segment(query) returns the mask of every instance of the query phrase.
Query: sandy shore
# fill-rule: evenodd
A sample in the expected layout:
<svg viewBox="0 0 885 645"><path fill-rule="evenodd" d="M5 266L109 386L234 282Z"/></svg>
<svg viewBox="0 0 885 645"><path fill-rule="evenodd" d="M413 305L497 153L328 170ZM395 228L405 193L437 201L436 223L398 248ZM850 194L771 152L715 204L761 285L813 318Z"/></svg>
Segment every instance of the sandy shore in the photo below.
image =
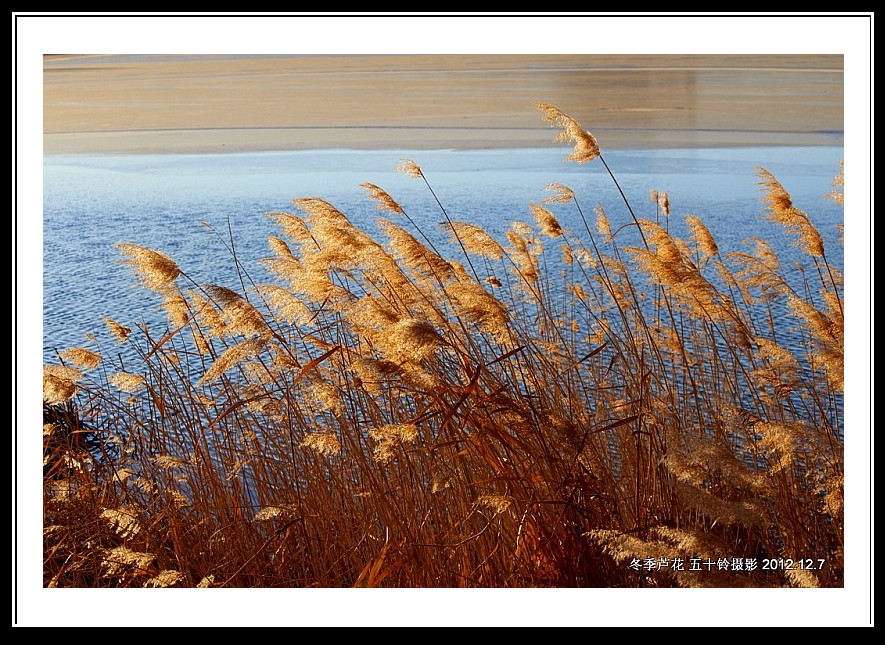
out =
<svg viewBox="0 0 885 645"><path fill-rule="evenodd" d="M645 56L554 55L188 56L48 56L44 58L44 153L211 152L332 148L381 149L427 149L552 146L555 132L542 122L535 105L552 102L581 122L605 148L791 145L843 145L843 72L841 56Z"/></svg>

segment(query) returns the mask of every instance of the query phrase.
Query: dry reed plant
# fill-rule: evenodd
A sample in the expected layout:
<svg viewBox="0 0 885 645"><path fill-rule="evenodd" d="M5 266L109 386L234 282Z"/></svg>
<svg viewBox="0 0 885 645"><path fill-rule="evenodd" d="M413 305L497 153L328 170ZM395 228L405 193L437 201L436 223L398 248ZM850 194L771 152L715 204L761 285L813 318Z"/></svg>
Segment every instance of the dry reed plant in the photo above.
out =
<svg viewBox="0 0 885 645"><path fill-rule="evenodd" d="M828 261L823 238L773 175L759 169L767 216L793 236L809 259L803 287L788 278L771 246L757 239L747 251L724 252L699 217L688 217L690 240L671 234L669 195L653 190L654 217L639 218L622 194L641 244L626 245L600 205L588 218L574 190L550 183L548 197L528 206L534 223L515 222L500 241L474 223L454 221L435 200L460 256L445 258L399 202L375 184L362 184L378 208L393 219L378 222L383 239L374 240L331 204L319 198L295 199L293 213L271 213L281 235L271 237L265 266L277 281L246 289L192 284L174 261L162 252L126 243L117 246L145 288L156 291L170 322L167 329L130 328L105 316L109 341L129 343L141 360L109 375L102 357L112 347L71 348L44 369L44 584L53 587L699 587L842 586L843 577L842 273ZM555 106L542 104L542 117L575 146L568 159L583 165L603 159L596 138ZM804 345L789 344L773 320L778 309L801 331ZM420 166L405 159L399 170L423 182L437 198Z"/></svg>

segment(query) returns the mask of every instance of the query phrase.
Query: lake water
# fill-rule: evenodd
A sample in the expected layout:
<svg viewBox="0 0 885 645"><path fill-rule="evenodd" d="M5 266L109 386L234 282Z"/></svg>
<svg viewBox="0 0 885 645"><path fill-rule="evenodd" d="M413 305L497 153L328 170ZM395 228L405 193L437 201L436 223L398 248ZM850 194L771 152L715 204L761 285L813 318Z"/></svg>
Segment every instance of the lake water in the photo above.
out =
<svg viewBox="0 0 885 645"><path fill-rule="evenodd" d="M359 184L369 182L386 189L422 227L445 239L435 226L443 217L423 182L394 171L404 157L418 162L452 219L476 222L498 236L515 220L534 221L528 206L552 194L543 190L552 181L572 187L587 214L602 203L614 228L631 218L599 160L583 166L562 160L569 151L559 148L471 151L317 151L196 155L50 156L44 158L43 265L43 353L45 362L56 362L55 351L85 344L84 332L104 333L103 314L131 327L140 322L165 326L165 317L156 312L157 297L135 286L131 269L119 265L120 255L113 245L125 241L167 252L196 282L221 284L239 290L234 264L224 244L230 226L239 259L257 283L267 278L258 261L269 254L267 236L278 232L266 212L293 211L292 198L320 197L332 203L355 223L371 230L380 213ZM685 214L699 215L714 235L722 252L747 250L744 239L761 236L782 253L783 266L800 253L781 229L765 221L755 169L760 165L774 174L823 234L830 262L841 268L844 259L837 226L843 219L842 208L825 199L844 153L841 147L605 151L605 158L639 216L654 217L654 206L647 196L652 188L670 194L672 227L679 231ZM580 225L571 208L556 209L562 225L578 232Z"/></svg>

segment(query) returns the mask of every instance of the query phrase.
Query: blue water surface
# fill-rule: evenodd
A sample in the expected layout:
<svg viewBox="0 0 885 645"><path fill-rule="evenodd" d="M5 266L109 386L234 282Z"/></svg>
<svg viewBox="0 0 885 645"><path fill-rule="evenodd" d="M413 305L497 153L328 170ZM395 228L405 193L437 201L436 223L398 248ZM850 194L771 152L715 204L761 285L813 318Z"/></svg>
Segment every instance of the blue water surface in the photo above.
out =
<svg viewBox="0 0 885 645"><path fill-rule="evenodd" d="M134 285L135 277L113 245L122 241L147 246L169 254L195 282L220 284L241 291L236 265L229 250L232 240L238 260L256 283L270 279L258 261L269 254L267 236L278 233L268 211L293 211L292 198L320 197L332 203L355 223L371 231L380 213L359 184L374 183L388 191L431 237L444 243L446 236L437 226L444 216L425 183L395 170L403 157L418 163L451 218L480 224L495 235L502 235L514 220L534 221L528 206L551 195L543 188L554 181L572 188L587 215L602 204L614 228L631 218L612 180L598 159L584 166L563 160L568 151L559 148L467 151L350 151L344 150L185 155L51 156L44 157L43 264L43 353L45 362L57 362L55 350L87 344L83 334L104 332L103 314L131 327L144 321L161 333L166 318L157 311L157 296ZM722 252L748 250L746 239L758 235L773 244L786 266L802 254L780 228L764 220L756 167L772 172L824 235L829 262L841 269L843 257L838 225L843 221L843 209L826 198L844 153L841 147L806 147L802 148L761 148L626 150L605 152L605 159L639 217L655 218L655 207L648 197L650 190L667 191L672 206L671 228L679 234L686 214L699 215L712 232ZM562 225L577 232L584 229L573 206L554 207Z"/></svg>

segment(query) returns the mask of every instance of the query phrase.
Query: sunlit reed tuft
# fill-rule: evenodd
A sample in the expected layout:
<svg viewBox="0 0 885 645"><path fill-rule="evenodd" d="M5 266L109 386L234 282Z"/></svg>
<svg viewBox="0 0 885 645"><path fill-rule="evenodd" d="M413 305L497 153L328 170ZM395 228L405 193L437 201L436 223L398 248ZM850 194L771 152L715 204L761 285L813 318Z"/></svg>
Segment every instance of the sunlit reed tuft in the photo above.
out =
<svg viewBox="0 0 885 645"><path fill-rule="evenodd" d="M145 386L145 379L142 375L124 372L116 372L108 377L109 383L121 391L130 393L137 392Z"/></svg>
<svg viewBox="0 0 885 645"><path fill-rule="evenodd" d="M74 397L78 390L77 383L83 378L83 374L75 368L58 365L43 365L43 399L46 404L55 405L63 403Z"/></svg>
<svg viewBox="0 0 885 645"><path fill-rule="evenodd" d="M574 161L580 164L585 164L597 158L601 152L594 136L583 128L579 122L563 112L557 107L551 104L541 103L537 107L543 114L543 120L548 122L562 130L555 140L560 141L572 142L574 146L572 154L566 157L566 161Z"/></svg>
<svg viewBox="0 0 885 645"><path fill-rule="evenodd" d="M115 246L127 259L121 263L132 267L144 287L157 292L163 292L171 288L177 278L181 275L181 271L177 264L167 255L159 251L131 243L120 243Z"/></svg>
<svg viewBox="0 0 885 645"><path fill-rule="evenodd" d="M100 363L102 358L101 355L85 348L70 348L59 352L60 358L71 363L78 368L85 370L95 369Z"/></svg>
<svg viewBox="0 0 885 645"><path fill-rule="evenodd" d="M423 174L421 169L414 161L407 159L401 159L400 164L396 169L396 171L406 174L414 178L422 178Z"/></svg>
<svg viewBox="0 0 885 645"><path fill-rule="evenodd" d="M110 333L121 343L126 342L132 332L131 328L125 326L106 316L102 316L103 319Z"/></svg>
<svg viewBox="0 0 885 645"><path fill-rule="evenodd" d="M402 208L386 191L375 185L370 183L364 183L359 185L366 189L370 197L377 202L376 207L377 209L399 215L405 214Z"/></svg>

